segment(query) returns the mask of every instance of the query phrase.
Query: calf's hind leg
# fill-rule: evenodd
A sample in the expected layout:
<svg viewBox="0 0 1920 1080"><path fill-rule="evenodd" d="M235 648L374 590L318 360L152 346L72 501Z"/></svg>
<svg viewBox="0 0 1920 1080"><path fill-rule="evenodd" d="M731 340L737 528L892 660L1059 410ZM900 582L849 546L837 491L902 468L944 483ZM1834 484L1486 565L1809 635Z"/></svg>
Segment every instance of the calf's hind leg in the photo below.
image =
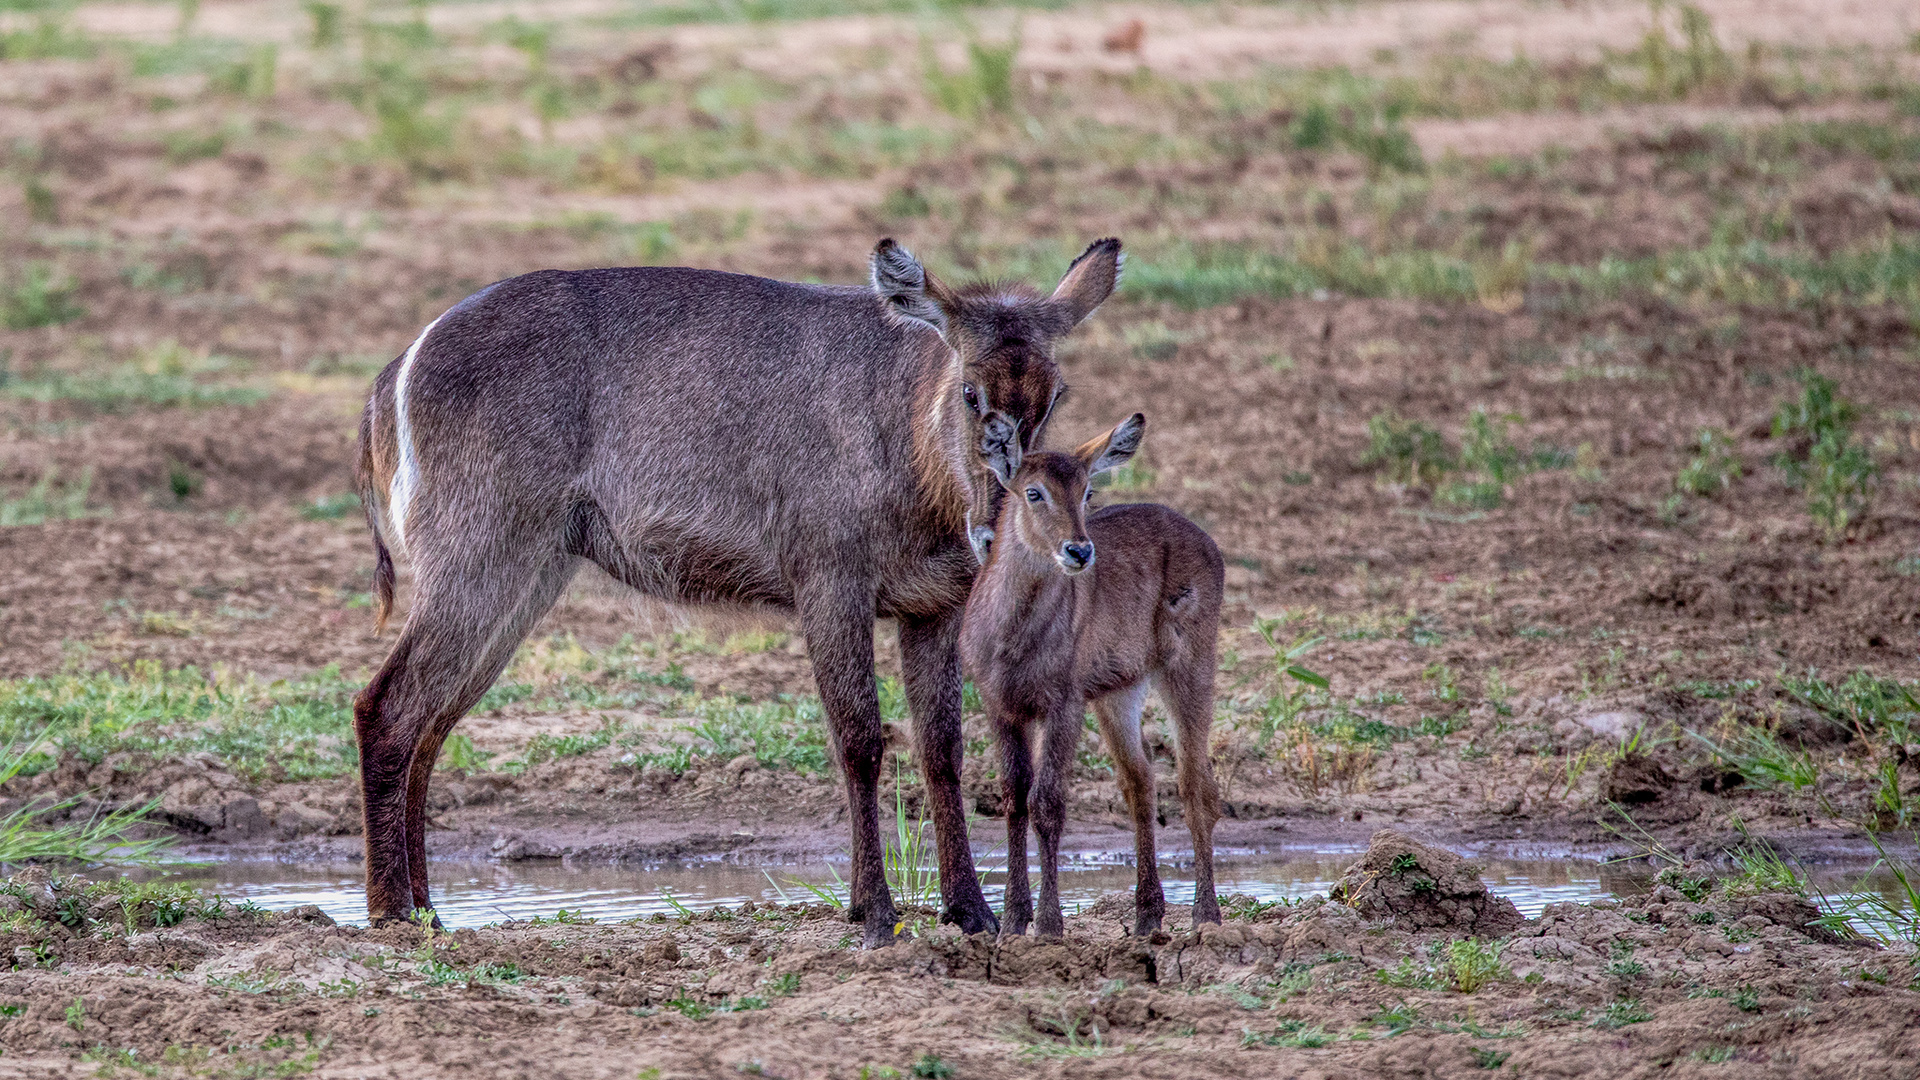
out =
<svg viewBox="0 0 1920 1080"><path fill-rule="evenodd" d="M1135 843L1136 875L1136 901L1135 934L1144 936L1161 927L1165 909L1164 891L1158 875L1155 836L1156 802L1150 762L1143 745L1140 721L1147 687L1144 682L1092 700L1092 705L1109 752L1116 765L1118 779L1132 818Z"/></svg>
<svg viewBox="0 0 1920 1080"><path fill-rule="evenodd" d="M1209 756L1213 701L1213 650L1208 649L1205 656L1162 674L1157 688L1174 717L1177 734L1178 787L1195 852L1196 892L1193 908L1193 924L1221 921L1214 880L1212 832L1221 814L1219 789Z"/></svg>

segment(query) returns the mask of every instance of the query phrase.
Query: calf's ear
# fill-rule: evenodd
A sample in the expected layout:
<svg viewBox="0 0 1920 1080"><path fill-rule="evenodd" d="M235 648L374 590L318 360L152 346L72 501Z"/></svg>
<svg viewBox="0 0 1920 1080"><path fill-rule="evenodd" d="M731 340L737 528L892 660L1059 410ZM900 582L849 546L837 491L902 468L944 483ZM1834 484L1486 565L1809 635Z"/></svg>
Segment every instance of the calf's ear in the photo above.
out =
<svg viewBox="0 0 1920 1080"><path fill-rule="evenodd" d="M1114 427L1110 432L1083 445L1075 451L1076 456L1086 465L1090 476L1121 467L1138 452L1144 435L1145 421L1144 415L1137 412Z"/></svg>
<svg viewBox="0 0 1920 1080"><path fill-rule="evenodd" d="M899 322L926 325L946 335L955 298L951 290L927 271L913 253L888 237L879 242L872 254L870 262L872 287L891 317Z"/></svg>

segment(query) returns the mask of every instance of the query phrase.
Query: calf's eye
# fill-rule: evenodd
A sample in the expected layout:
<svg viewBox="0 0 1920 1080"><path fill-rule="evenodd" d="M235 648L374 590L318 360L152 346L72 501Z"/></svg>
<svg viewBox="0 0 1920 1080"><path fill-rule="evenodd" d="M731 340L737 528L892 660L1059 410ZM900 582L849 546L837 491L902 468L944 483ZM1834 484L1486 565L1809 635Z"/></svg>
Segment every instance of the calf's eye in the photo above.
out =
<svg viewBox="0 0 1920 1080"><path fill-rule="evenodd" d="M1037 503L1043 501L1043 494L1038 488L1032 487L1028 487L1025 493L1029 502Z"/></svg>

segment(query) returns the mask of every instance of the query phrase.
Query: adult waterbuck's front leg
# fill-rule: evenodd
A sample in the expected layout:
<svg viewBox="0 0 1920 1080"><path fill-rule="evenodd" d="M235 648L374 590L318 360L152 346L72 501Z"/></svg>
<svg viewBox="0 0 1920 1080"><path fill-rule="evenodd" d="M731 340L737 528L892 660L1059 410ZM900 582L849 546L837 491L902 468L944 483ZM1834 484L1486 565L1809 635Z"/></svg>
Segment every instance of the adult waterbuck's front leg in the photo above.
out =
<svg viewBox="0 0 1920 1080"><path fill-rule="evenodd" d="M852 838L849 920L864 924L864 945L871 947L892 943L899 918L885 878L882 844L878 824L878 789L885 747L874 669L873 629L874 590L866 583L817 580L804 583L796 590L800 619L823 708L845 779Z"/></svg>
<svg viewBox="0 0 1920 1080"><path fill-rule="evenodd" d="M929 619L902 618L899 622L899 639L908 704L914 719L920 760L937 839L943 911L941 921L958 925L964 933L995 932L999 923L985 899L975 871L960 788L963 761L962 686L958 642L963 613L957 610Z"/></svg>

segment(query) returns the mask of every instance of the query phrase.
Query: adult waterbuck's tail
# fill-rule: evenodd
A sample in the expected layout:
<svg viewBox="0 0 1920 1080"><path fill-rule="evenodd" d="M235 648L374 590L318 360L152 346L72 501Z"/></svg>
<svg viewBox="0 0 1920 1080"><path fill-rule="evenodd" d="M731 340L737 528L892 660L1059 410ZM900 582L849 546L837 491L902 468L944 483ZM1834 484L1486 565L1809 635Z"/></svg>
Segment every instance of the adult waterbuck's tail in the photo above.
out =
<svg viewBox="0 0 1920 1080"><path fill-rule="evenodd" d="M391 614L395 587L395 572L393 560L382 534L381 514L384 501L380 498L374 453L375 411L378 393L370 397L363 411L359 429L359 452L355 472L356 490L365 515L375 553L374 593L376 602L376 633L383 632Z"/></svg>
<svg viewBox="0 0 1920 1080"><path fill-rule="evenodd" d="M1089 247L1049 295L1021 286L948 288L891 240L875 250L870 287L824 287L676 267L537 272L490 286L441 315L376 380L362 419L358 486L375 539L377 592L383 617L393 601L392 550L408 559L413 586L398 641L355 704L365 823L368 910L376 922L430 908L425 849L427 792L435 759L455 723L478 700L581 565L590 562L629 586L670 601L752 603L797 614L848 791L853 867L849 910L870 945L891 941L898 916L885 882L876 798L885 746L874 671L874 619L896 620L906 690L938 843L944 918L970 933L996 927L975 875L961 800L960 621L976 566L965 524L987 520L978 498L999 488L978 463L983 446L1004 457L1035 449L1062 386L1053 346L1114 291L1121 246L1111 239Z"/></svg>

